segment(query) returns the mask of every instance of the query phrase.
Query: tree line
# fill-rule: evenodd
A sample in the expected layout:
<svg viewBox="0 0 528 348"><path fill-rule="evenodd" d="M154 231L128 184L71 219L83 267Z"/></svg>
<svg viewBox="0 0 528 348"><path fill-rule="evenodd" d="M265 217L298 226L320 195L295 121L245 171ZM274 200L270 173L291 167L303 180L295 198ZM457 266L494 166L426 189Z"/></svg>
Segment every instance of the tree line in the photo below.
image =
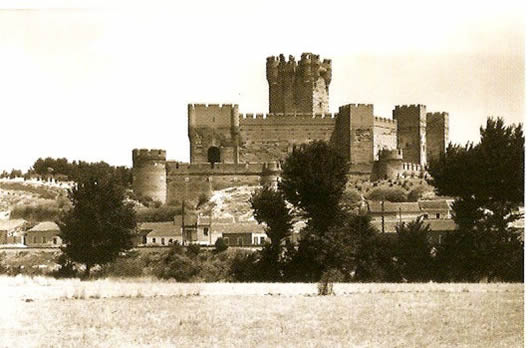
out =
<svg viewBox="0 0 528 348"><path fill-rule="evenodd" d="M128 188L132 182L132 173L131 169L125 166L113 166L103 161L98 162L74 161L70 162L65 158L55 158L48 157L44 158L38 158L33 164L28 171L24 173L20 170L13 169L11 172L3 171L0 176L8 178L23 177L27 179L35 175L45 178L55 177L56 178L62 176L67 180L78 182L85 181L92 177L112 176L118 184Z"/></svg>

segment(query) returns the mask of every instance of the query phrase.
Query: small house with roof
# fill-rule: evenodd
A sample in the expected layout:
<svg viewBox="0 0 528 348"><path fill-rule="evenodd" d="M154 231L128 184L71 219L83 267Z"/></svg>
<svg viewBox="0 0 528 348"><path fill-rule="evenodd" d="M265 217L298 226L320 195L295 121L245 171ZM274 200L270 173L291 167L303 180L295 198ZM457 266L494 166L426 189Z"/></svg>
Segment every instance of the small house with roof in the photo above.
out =
<svg viewBox="0 0 528 348"><path fill-rule="evenodd" d="M451 219L451 213L450 204L448 200L443 199L441 200L419 200L418 203L419 206L426 219Z"/></svg>
<svg viewBox="0 0 528 348"><path fill-rule="evenodd" d="M145 236L142 244L149 246L165 246L170 245L176 242L181 244L182 242L181 226L176 225L174 222L147 222L145 223L141 223L138 228L139 234Z"/></svg>
<svg viewBox="0 0 528 348"><path fill-rule="evenodd" d="M381 220L382 216L387 221L407 221L416 219L419 216L423 214L418 202L405 202L373 201L367 201L368 214L372 216L373 220Z"/></svg>
<svg viewBox="0 0 528 348"><path fill-rule="evenodd" d="M29 247L60 247L62 244L62 240L60 237L60 231L59 227L55 222L49 221L45 221L39 223L30 229L25 232L25 244Z"/></svg>
<svg viewBox="0 0 528 348"><path fill-rule="evenodd" d="M17 244L18 245L24 245L24 231L28 226L28 222L23 219L11 219L9 220L0 220L0 244L7 245Z"/></svg>
<svg viewBox="0 0 528 348"><path fill-rule="evenodd" d="M246 221L244 222L236 222L216 224L216 222L213 226L215 233L223 238L227 245L232 246L263 246L268 239L263 226L254 221Z"/></svg>

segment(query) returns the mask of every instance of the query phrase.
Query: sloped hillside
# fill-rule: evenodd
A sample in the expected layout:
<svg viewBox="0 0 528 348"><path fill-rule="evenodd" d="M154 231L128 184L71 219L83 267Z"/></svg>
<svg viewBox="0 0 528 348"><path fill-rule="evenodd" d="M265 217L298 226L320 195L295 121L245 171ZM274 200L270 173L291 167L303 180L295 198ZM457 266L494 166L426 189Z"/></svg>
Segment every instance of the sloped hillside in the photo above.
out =
<svg viewBox="0 0 528 348"><path fill-rule="evenodd" d="M68 187L71 187L71 183L30 180L24 181L22 178L10 179L0 179L0 219L7 219L12 211L40 210L55 210L60 208L64 203Z"/></svg>
<svg viewBox="0 0 528 348"><path fill-rule="evenodd" d="M206 215L210 214L216 218L231 218L236 219L239 221L247 221L254 220L252 211L250 205L249 200L252 194L259 186L239 186L216 191L214 191L209 200L199 208L200 213Z"/></svg>

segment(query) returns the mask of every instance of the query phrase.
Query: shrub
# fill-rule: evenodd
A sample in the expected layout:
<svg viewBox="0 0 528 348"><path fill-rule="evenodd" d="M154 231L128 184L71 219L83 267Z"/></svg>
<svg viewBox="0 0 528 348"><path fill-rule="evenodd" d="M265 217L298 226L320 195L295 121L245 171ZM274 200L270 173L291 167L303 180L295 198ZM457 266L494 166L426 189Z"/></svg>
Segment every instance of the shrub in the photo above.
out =
<svg viewBox="0 0 528 348"><path fill-rule="evenodd" d="M386 200L392 202L403 202L407 201L407 196L406 191L401 188L397 187L387 188L379 187L372 190L366 197L370 200L377 200L375 201Z"/></svg>
<svg viewBox="0 0 528 348"><path fill-rule="evenodd" d="M75 278L78 276L78 272L75 267L74 263L69 259L67 257L65 254L61 253L57 260L59 267L59 268L51 273L52 276L56 278Z"/></svg>
<svg viewBox="0 0 528 348"><path fill-rule="evenodd" d="M198 274L200 270L199 265L188 257L184 255L178 254L174 254L165 258L161 263L158 269L156 274L159 278L166 279L174 279L177 281L188 281Z"/></svg>
<svg viewBox="0 0 528 348"><path fill-rule="evenodd" d="M103 269L102 274L107 276L122 277L138 277L144 275L144 270L146 267L146 263L144 259L139 256L138 252L132 252L127 255L118 257L115 261L107 265Z"/></svg>
<svg viewBox="0 0 528 348"><path fill-rule="evenodd" d="M175 216L181 213L181 208L173 206L163 206L156 208L141 208L137 210L136 214L136 218L138 222L162 222L173 221Z"/></svg>
<svg viewBox="0 0 528 348"><path fill-rule="evenodd" d="M220 253L228 249L228 245L227 244L223 238L218 238L215 243L215 251L216 253Z"/></svg>
<svg viewBox="0 0 528 348"><path fill-rule="evenodd" d="M414 188L409 192L408 197L408 201L411 202L415 202L422 198L426 193L431 191L427 186L421 185Z"/></svg>
<svg viewBox="0 0 528 348"><path fill-rule="evenodd" d="M205 193L201 193L198 200L197 207L198 208L209 201L210 197L206 194Z"/></svg>
<svg viewBox="0 0 528 348"><path fill-rule="evenodd" d="M187 251L186 254L191 258L196 258L200 253L201 248L199 244L192 244L187 247Z"/></svg>
<svg viewBox="0 0 528 348"><path fill-rule="evenodd" d="M259 281L259 271L257 261L258 263L258 257L257 253L251 252L246 253L242 252L238 252L233 259L231 264L230 271L232 278L236 281L242 282L246 282Z"/></svg>

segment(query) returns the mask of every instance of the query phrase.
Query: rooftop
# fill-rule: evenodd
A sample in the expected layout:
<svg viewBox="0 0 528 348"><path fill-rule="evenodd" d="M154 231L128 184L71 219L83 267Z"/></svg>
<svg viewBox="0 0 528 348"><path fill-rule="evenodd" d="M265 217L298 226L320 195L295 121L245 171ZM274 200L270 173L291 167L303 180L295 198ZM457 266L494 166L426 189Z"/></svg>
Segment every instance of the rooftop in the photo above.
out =
<svg viewBox="0 0 528 348"><path fill-rule="evenodd" d="M150 222L148 223L143 223L139 224L139 230L145 230L150 231L148 234L149 237L168 236L181 236L181 225L174 224L173 222Z"/></svg>
<svg viewBox="0 0 528 348"><path fill-rule="evenodd" d="M400 211L403 213L422 213L418 202L396 202L398 203L386 201L385 200L383 210L382 207L382 201L367 201L368 208L370 213L379 214L383 211L388 214L393 213L399 213Z"/></svg>
<svg viewBox="0 0 528 348"><path fill-rule="evenodd" d="M243 233L264 233L264 226L256 223L248 223L240 223L218 224L213 224L212 230L216 233L230 234Z"/></svg>
<svg viewBox="0 0 528 348"><path fill-rule="evenodd" d="M50 221L43 221L45 222L41 222L29 230L29 232L33 232L50 231L58 231L60 230L58 225L54 222Z"/></svg>

